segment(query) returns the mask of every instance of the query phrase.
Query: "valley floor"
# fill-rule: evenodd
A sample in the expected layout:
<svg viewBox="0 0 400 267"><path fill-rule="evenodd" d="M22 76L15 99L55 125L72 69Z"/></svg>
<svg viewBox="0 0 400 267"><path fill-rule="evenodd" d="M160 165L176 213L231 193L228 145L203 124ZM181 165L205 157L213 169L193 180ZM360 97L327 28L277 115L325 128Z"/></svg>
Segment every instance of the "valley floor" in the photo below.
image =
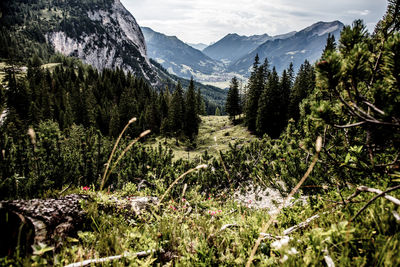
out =
<svg viewBox="0 0 400 267"><path fill-rule="evenodd" d="M237 142L241 144L247 143L256 138L255 136L250 134L242 124L235 125L229 120L228 116L201 116L202 123L200 124L199 133L196 141L197 147L193 149L189 149L187 143L180 142L177 146L175 138L170 138L158 137L154 140L153 140L151 145L155 147L160 143L173 150L175 160L182 159L198 159L203 155L205 151L212 156L217 156L220 151L225 151L229 149L229 145Z"/></svg>

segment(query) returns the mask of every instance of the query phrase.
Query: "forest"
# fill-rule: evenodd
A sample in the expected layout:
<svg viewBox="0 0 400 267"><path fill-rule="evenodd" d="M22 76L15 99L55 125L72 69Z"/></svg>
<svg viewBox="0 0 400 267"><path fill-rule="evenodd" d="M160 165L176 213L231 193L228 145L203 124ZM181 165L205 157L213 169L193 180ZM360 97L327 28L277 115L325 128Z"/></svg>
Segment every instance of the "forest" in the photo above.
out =
<svg viewBox="0 0 400 267"><path fill-rule="evenodd" d="M400 266L400 158L400 1L389 0L387 12L377 25L373 34L368 32L362 20L357 20L343 29L339 40L329 37L320 59L315 64L305 61L296 75L289 61L287 70L279 75L267 59L263 62L256 56L247 86L240 88L237 78L232 79L225 106L233 125L241 124L258 137L244 144L234 143L214 157L205 152L200 158L188 160L174 158L172 151L161 143L149 147L155 135L175 139L178 144L184 141L194 150L202 119L206 119L207 105L193 79L184 86L179 82L171 89L171 85L156 91L140 77L136 77L119 69L99 71L73 58L64 57L46 49L48 56L32 53L28 59L26 74L6 52L1 54L8 67L0 87L0 111L6 112L6 118L0 122L0 211L2 232L10 241L0 247L0 265L67 266L96 265L139 266L273 266L277 265L294 266ZM45 205L44 198L69 207L53 212L58 215L37 215ZM259 208L263 193L273 199L274 209ZM44 222L47 233L39 239L36 224L38 220ZM10 225L13 213L25 219L14 227ZM46 68L44 64L57 61L51 68ZM23 205L36 207L33 213ZM9 37L0 36L3 43Z"/></svg>

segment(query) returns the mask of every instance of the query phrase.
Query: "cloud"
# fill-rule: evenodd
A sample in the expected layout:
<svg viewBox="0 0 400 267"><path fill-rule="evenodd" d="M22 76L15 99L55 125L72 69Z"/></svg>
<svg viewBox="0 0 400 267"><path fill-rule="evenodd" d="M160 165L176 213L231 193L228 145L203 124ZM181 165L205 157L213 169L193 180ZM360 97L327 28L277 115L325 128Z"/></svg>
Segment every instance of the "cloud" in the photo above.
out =
<svg viewBox="0 0 400 267"><path fill-rule="evenodd" d="M371 11L369 10L349 10L348 13L354 15L365 16L369 14L370 14Z"/></svg>
<svg viewBox="0 0 400 267"><path fill-rule="evenodd" d="M333 1L307 0L300 1L295 0L187 0L120 0L135 17L141 26L146 26L168 35L175 35L183 41L195 43L201 42L208 43L216 41L229 33L237 33L243 35L263 34L267 33L271 35L283 34L294 30L298 31L318 21L328 21L339 20L346 24L351 24L354 19L362 18L368 26L373 25L383 16L387 5L386 0L337 0Z"/></svg>

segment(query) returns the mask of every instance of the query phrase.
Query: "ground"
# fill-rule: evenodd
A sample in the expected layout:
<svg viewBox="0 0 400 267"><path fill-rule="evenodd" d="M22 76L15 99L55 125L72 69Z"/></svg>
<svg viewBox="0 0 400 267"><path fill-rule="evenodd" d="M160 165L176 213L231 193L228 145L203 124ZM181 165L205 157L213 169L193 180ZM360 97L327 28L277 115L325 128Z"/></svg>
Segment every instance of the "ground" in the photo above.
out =
<svg viewBox="0 0 400 267"><path fill-rule="evenodd" d="M250 142L251 140L256 138L255 136L250 134L244 126L243 124L234 125L229 119L228 116L201 116L201 122L197 139L197 148L190 150L188 148L188 144L179 141L179 146L176 145L175 138L171 138L157 137L151 141L151 146L157 147L160 141L163 145L166 141L166 146L173 150L175 160L182 159L193 159L201 157L206 150L209 155L218 155L219 151L224 151L228 149L230 144L237 142L242 143Z"/></svg>

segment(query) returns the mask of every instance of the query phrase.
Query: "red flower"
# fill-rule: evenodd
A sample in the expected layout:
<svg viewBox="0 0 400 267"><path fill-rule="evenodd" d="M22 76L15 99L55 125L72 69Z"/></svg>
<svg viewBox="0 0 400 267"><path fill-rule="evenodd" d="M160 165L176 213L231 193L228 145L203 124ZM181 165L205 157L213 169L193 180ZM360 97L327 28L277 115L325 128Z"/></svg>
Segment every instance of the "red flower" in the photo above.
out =
<svg viewBox="0 0 400 267"><path fill-rule="evenodd" d="M83 189L82 190L86 191L90 190L90 187L86 186L81 188Z"/></svg>

